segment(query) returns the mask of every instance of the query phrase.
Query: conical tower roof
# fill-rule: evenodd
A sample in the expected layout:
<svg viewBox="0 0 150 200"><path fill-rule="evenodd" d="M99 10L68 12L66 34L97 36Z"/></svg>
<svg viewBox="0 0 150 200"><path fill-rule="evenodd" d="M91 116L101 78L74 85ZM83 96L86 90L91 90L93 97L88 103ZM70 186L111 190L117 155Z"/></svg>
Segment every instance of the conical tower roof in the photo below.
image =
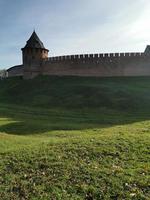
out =
<svg viewBox="0 0 150 200"><path fill-rule="evenodd" d="M31 36L27 42L24 48L34 48L41 49L45 49L44 45L40 39L39 38L35 31L34 30Z"/></svg>
<svg viewBox="0 0 150 200"><path fill-rule="evenodd" d="M146 54L150 54L150 45L147 45L147 46L144 53Z"/></svg>

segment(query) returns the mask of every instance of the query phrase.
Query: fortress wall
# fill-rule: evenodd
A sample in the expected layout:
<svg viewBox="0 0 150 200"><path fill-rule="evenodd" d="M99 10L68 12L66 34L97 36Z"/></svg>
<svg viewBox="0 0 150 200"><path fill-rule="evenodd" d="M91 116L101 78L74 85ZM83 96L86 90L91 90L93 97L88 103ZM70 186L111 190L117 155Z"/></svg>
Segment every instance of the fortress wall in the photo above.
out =
<svg viewBox="0 0 150 200"><path fill-rule="evenodd" d="M104 58L111 58L126 57L124 58L131 57L141 57L145 55L146 54L142 53L138 52L139 53L113 53L97 54L88 54L74 55L58 56L54 57L50 57L49 56L48 61L59 61L74 60L83 60L83 59L88 61L89 60L94 60Z"/></svg>
<svg viewBox="0 0 150 200"><path fill-rule="evenodd" d="M150 56L148 56L142 55L142 57L138 57L131 62L126 63L125 67L124 68L124 75L127 76L137 76L141 75L146 76L150 76Z"/></svg>
<svg viewBox="0 0 150 200"><path fill-rule="evenodd" d="M43 70L42 70L44 75L63 75L84 76L137 76L142 76L150 75L150 56L147 56L143 53L111 53L109 54L89 54L75 55L71 55L55 57L50 57L47 61L43 63Z"/></svg>

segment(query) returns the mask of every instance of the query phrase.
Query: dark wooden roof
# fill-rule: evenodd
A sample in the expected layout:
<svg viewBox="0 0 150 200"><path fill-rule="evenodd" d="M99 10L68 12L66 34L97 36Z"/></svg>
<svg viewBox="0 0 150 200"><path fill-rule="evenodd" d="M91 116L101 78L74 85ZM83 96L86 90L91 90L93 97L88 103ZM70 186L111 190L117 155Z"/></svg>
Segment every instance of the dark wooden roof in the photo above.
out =
<svg viewBox="0 0 150 200"><path fill-rule="evenodd" d="M32 48L45 49L45 48L42 42L37 35L35 31L34 31L29 39L26 44L24 48L22 49L27 48Z"/></svg>
<svg viewBox="0 0 150 200"><path fill-rule="evenodd" d="M11 66L8 70L7 68L7 72L9 72L13 70L23 70L23 67L25 66L21 65L17 65L12 67Z"/></svg>

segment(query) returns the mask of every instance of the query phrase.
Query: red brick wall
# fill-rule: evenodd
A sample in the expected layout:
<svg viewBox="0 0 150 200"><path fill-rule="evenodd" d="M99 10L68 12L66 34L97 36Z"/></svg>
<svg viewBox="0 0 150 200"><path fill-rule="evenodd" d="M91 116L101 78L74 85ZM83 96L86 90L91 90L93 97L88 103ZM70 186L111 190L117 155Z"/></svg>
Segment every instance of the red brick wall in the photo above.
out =
<svg viewBox="0 0 150 200"><path fill-rule="evenodd" d="M105 76L145 76L150 75L150 56L147 56L142 53L125 53L117 54L119 53L115 54L93 54L65 56L48 58L50 59L47 62L43 63L43 74L46 75L64 75L85 76L100 76L98 77Z"/></svg>

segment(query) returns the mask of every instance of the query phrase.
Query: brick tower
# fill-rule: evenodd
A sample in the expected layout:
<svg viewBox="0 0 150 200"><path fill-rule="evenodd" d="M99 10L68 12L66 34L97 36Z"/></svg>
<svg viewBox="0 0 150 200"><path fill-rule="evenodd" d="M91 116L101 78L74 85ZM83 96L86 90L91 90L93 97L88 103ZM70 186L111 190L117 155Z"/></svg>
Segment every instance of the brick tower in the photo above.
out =
<svg viewBox="0 0 150 200"><path fill-rule="evenodd" d="M29 39L26 44L24 48L20 49L22 50L23 63L24 69L24 77L25 79L29 79L39 75L40 74L42 74L42 65L44 61L48 59L48 54L49 50L45 48L43 44L37 35L35 31L34 31Z"/></svg>

